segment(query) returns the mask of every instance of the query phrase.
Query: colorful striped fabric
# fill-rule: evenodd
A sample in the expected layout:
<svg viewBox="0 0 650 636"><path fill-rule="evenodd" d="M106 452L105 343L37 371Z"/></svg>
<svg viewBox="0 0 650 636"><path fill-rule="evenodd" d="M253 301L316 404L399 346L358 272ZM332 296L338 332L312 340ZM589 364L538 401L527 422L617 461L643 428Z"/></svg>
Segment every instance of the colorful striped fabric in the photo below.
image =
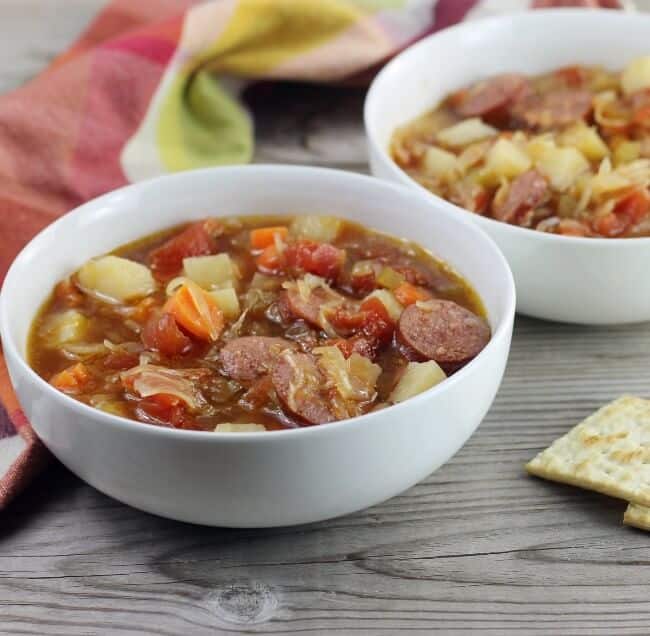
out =
<svg viewBox="0 0 650 636"><path fill-rule="evenodd" d="M332 83L368 73L416 39L469 17L528 5L524 0L261 0L216 0L205 2L186 0L113 0L75 44L30 84L0 98L0 283L17 251L40 229L83 201L125 184L169 172L214 165L247 162L253 155L253 125L238 97L247 83L264 78ZM23 416L10 384L0 350L0 509L7 503L47 461L47 454ZM597 4L596 0L583 0L571 4Z"/></svg>

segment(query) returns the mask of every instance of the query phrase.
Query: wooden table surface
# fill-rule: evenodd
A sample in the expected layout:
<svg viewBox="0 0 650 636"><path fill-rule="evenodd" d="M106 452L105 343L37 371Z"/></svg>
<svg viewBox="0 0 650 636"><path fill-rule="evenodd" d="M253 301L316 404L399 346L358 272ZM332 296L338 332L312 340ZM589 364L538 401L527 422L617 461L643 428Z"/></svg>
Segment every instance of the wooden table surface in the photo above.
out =
<svg viewBox="0 0 650 636"><path fill-rule="evenodd" d="M219 634L223 633L346 634L512 633L517 634L650 634L650 535L621 525L625 502L525 476L522 464L591 411L624 392L650 395L650 325L615 328L589 328L552 324L518 316L507 374L495 404L476 434L448 464L408 492L372 509L328 522L293 528L237 531L199 527L161 519L124 506L95 491L60 466L53 466L0 517L0 634ZM331 165L366 170L361 117L362 91L286 86L272 103L253 104L259 135L258 159ZM103 3L93 0L0 0L0 92L28 79L75 36Z"/></svg>

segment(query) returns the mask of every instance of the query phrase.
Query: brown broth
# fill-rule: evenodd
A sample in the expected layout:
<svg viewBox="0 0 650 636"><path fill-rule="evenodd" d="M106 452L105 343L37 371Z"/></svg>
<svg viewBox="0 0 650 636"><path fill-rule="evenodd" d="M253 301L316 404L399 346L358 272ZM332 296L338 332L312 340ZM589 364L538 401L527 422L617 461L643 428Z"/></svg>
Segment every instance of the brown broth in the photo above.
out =
<svg viewBox="0 0 650 636"><path fill-rule="evenodd" d="M79 312L88 319L87 331L83 339L83 344L98 345L109 339L112 346L133 349L133 364L143 350L141 331L152 311L144 319L140 314L143 302L110 304L76 288L73 274L67 294L57 288L46 301L33 323L28 344L28 361L36 372L47 381L77 362L77 355L92 377L89 388L71 395L77 400L129 418L159 425L174 425L142 412L142 400L125 389L121 380L122 368L110 368L111 354L109 350L92 354L74 354L76 347L68 345L52 346L50 326L54 317L71 309ZM261 404L255 402L255 392L260 388L226 378L218 359L218 352L223 345L225 332L215 343L193 341L191 352L181 355L167 356L154 352L147 352L154 364L174 369L207 369L211 373L197 383L208 406L184 420L181 427L212 431L218 423L258 423L270 430L303 426L306 422L284 410L275 398L263 399ZM480 299L467 283L446 265L412 242L400 240L365 228L355 223L344 221L342 228L333 244L347 253L343 274L337 280L347 280L356 261L382 257L388 264L412 268L427 281L426 287L434 297L452 300L481 317L486 316ZM290 226L292 216L261 217L222 218L226 230L216 240L216 253L229 253L239 269L238 297L243 308L246 304L247 291L257 270L255 256L250 250L249 231L255 228L280 225ZM249 310L239 336L253 335L274 336L300 341L300 335L316 344L333 342L323 332L299 319L279 321L276 302L279 291L272 291L264 301ZM386 401L407 361L394 340L379 350L376 361L383 369L377 384L377 395L366 411ZM120 247L113 254L148 265L151 251L183 231L187 226L181 225ZM167 299L164 283L147 300L154 308L161 307ZM291 278L288 274L272 277L278 286ZM339 290L352 297L351 289L343 283Z"/></svg>

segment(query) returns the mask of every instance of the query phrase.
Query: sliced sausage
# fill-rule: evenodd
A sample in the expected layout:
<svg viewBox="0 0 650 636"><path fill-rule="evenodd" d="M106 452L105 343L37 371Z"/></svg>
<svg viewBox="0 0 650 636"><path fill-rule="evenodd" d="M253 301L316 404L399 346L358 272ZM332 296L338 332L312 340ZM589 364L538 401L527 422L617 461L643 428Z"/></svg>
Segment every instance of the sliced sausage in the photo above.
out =
<svg viewBox="0 0 650 636"><path fill-rule="evenodd" d="M318 367L314 357L309 354L286 351L276 360L271 377L275 390L283 408L292 414L311 424L317 424L331 422L336 419L329 407L329 402L322 390L326 380Z"/></svg>
<svg viewBox="0 0 650 636"><path fill-rule="evenodd" d="M495 219L510 223L516 220L516 217L527 210L533 209L543 204L548 197L549 191L548 183L542 174L535 170L530 170L520 175L511 183L504 202L500 205L493 204L492 212Z"/></svg>
<svg viewBox="0 0 650 636"><path fill-rule="evenodd" d="M228 376L237 381L251 381L269 372L275 360L283 350L296 349L296 345L292 342L278 337L254 336L245 336L230 341L219 352L220 361L224 371Z"/></svg>
<svg viewBox="0 0 650 636"><path fill-rule="evenodd" d="M528 95L517 100L512 107L511 114L530 128L545 129L569 124L586 118L592 110L592 95L588 90L567 88L554 91L542 95L534 94Z"/></svg>
<svg viewBox="0 0 650 636"><path fill-rule="evenodd" d="M411 305L404 310L399 320L397 332L399 340L417 355L421 359L435 360L445 371L453 371L466 363L477 355L489 341L491 331L483 319L454 302L438 299Z"/></svg>
<svg viewBox="0 0 650 636"><path fill-rule="evenodd" d="M517 74L503 74L478 82L469 88L456 107L456 111L463 117L481 117L505 108L516 99L529 91L529 82L525 76Z"/></svg>
<svg viewBox="0 0 650 636"><path fill-rule="evenodd" d="M321 314L321 306L328 303L344 302L344 298L336 292L325 287L318 287L312 290L308 297L305 299L297 287L292 287L286 291L286 300L287 306L291 314L321 328L326 327Z"/></svg>

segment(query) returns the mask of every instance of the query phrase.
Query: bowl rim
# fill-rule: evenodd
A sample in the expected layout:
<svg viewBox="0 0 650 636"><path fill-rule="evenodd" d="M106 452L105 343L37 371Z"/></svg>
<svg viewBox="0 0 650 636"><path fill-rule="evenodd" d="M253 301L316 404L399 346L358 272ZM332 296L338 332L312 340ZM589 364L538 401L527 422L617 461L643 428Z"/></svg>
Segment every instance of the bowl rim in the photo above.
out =
<svg viewBox="0 0 650 636"><path fill-rule="evenodd" d="M120 200L125 194L132 194L163 181L191 181L201 175L245 171L249 173L260 173L260 179L278 173L311 173L315 178L326 177L362 183L370 187L393 191L397 196L435 207L430 200L414 190L370 176L336 169L282 164L256 164L237 166L213 167L164 175L125 186L95 198L75 208L44 228L24 246L14 260L6 275L0 294L0 334L6 357L10 357L18 366L20 371L40 392L44 392L62 406L75 410L85 419L96 420L124 431L189 440L235 443L239 442L256 443L262 440L278 441L309 435L327 435L372 421L380 412L372 412L323 425L315 425L266 432L270 435L259 435L243 432L195 431L158 426L111 414L81 402L57 390L36 373L18 349L9 329L9 303L6 291L15 271L29 252L35 249L43 238L55 232L60 225L95 208L110 205L119 209L121 205ZM492 251L503 272L503 313L487 345L473 360L444 381L420 394L387 408L394 411L396 419L405 415L419 403L447 390L459 382L508 336L514 319L516 299L514 278L508 263L492 238L474 224L445 210L442 214ZM29 316L30 325L36 316Z"/></svg>
<svg viewBox="0 0 650 636"><path fill-rule="evenodd" d="M374 123L379 116L373 116L372 109L379 110L380 99L378 95L384 83L390 86L389 81L390 74L397 74L394 69L402 65L407 66L420 49L425 49L442 37L452 38L454 34L481 29L487 31L491 25L511 23L511 29L516 31L516 23L560 19L624 20L645 21L650 28L650 14L643 14L622 10L578 8L557 8L553 9L522 10L511 13L462 22L434 33L409 46L386 64L373 79L366 95L363 111L364 127L370 151L405 185L428 195L444 205L447 209L462 213L464 217L485 228L488 233L499 231L510 234L512 238L537 237L537 240L577 246L588 249L620 249L621 245L636 246L646 246L650 241L650 236L622 238L590 237L579 237L554 234L514 225L471 212L432 192L413 179L393 160L388 151L378 142Z"/></svg>

